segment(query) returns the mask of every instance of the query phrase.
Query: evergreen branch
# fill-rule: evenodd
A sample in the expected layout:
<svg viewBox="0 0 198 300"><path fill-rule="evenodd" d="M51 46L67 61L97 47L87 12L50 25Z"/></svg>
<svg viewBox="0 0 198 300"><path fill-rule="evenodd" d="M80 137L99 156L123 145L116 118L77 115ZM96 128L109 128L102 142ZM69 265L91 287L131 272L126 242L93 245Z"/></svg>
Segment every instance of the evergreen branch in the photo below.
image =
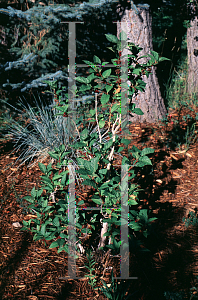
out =
<svg viewBox="0 0 198 300"><path fill-rule="evenodd" d="M102 0L98 3L90 3L84 2L78 5L78 4L73 7L71 7L68 5L64 4L60 5L60 4L52 6L38 7L35 6L24 12L20 10L14 9L8 5L7 9L0 9L0 13L6 14L10 17L16 17L21 19L25 19L30 22L32 16L42 18L46 23L46 21L50 21L51 23L52 19L55 23L59 23L61 17L68 20L75 19L81 19L82 21L83 15L87 15L90 14L90 8L93 12L96 8L100 8L102 10L108 11L108 7L104 7L112 3L112 4L118 2L118 0ZM59 14L60 18L54 16L54 14ZM50 13L53 15L45 15L48 14ZM111 9L109 6L109 10Z"/></svg>
<svg viewBox="0 0 198 300"><path fill-rule="evenodd" d="M118 0L109 0L93 1L91 0L89 3L85 2L78 4L73 7L65 4L60 4L51 6L35 6L25 11L18 10L8 6L7 9L0 8L0 14L6 14L10 17L16 19L24 19L29 22L31 20L33 24L33 19L37 18L40 25L44 26L49 25L52 29L52 22L57 23L64 21L79 19L83 20L84 15L97 14L98 10L103 12L108 13L111 9L112 4L118 2ZM0 65L0 73L14 69L20 69L24 70L28 63L30 64L36 58L39 56L42 58L42 68L50 67L47 59L46 61L46 55L57 55L59 47L59 43L56 43L56 38L55 40L51 37L47 45L47 47L41 44L43 47L43 49L35 52L37 52L36 54L30 53L28 55L24 55L23 59L18 60L16 61L8 62L4 65ZM21 93L31 88L37 88L40 86L47 87L47 84L42 81L48 79L50 80L62 78L69 78L63 75L62 71L59 71L53 74L48 74L42 77L35 79L31 82L26 83L25 81L15 84L10 83L7 78L7 83L2 84L2 88L10 87L13 89L21 89ZM131 6L138 15L139 13L135 4L131 0ZM16 52L16 49L10 49ZM17 42L17 38L13 45ZM38 49L38 42L36 46ZM53 62L49 61L51 64Z"/></svg>
<svg viewBox="0 0 198 300"><path fill-rule="evenodd" d="M139 15L140 14L137 8L137 7L132 0L130 0L131 6L131 8L133 8L135 12L135 14Z"/></svg>
<svg viewBox="0 0 198 300"><path fill-rule="evenodd" d="M34 80L30 83L28 83L24 86L25 82L23 81L22 83L14 84L9 83L9 80L7 83L3 84L3 87L11 86L13 90L14 89L23 87L21 90L21 92L23 92L34 87L37 88L40 86L47 87L48 85L42 81L46 80L50 80L53 81L55 77L57 79L63 78L67 78L68 77L64 76L62 71L58 71L55 73L48 74L42 77L40 77Z"/></svg>
<svg viewBox="0 0 198 300"><path fill-rule="evenodd" d="M38 55L34 55L32 58L33 53L29 53L28 55L24 55L23 59L16 61L10 62L6 62L6 63L3 67L2 65L0 66L1 70L4 69L6 71L11 70L13 68L17 68L17 69L21 67L23 68L25 63L26 64L27 64L32 61L37 57L38 57Z"/></svg>
<svg viewBox="0 0 198 300"><path fill-rule="evenodd" d="M22 90L21 88L21 92L23 92L27 89L29 89L33 87L43 86L45 87L49 86L47 84L42 82L44 80L49 80L54 81L54 78L58 79L62 78L66 78L68 77L64 76L62 71L58 71L55 73L48 74L42 77L40 77L32 81L31 83L27 84L26 85Z"/></svg>
<svg viewBox="0 0 198 300"><path fill-rule="evenodd" d="M34 24L38 24L41 26L47 26L49 25L51 29L56 30L52 25L52 23L59 23L63 21L68 21L78 19L83 19L83 15L96 14L98 13L98 6L101 10L105 10L105 13L109 11L111 7L110 3L117 2L117 0L102 0L99 4L93 3L88 4L85 2L79 5L73 7L63 4L64 5L44 6L35 6L25 11L18 10L8 6L7 9L0 8L0 14L6 14L11 18L15 20L21 22L17 19L19 19L27 21L27 26L31 25L30 23ZM42 50L34 49L35 47L38 48L38 44L31 46L34 51L30 50L30 52L37 52L33 57L31 53L25 56L21 59L17 61L8 62L4 65L0 65L0 73L10 70L15 68L24 70L24 65L27 69L27 63L33 62L31 61L39 56L42 58L42 62L39 64L42 64L41 68L49 68L48 62L45 58L46 54L51 55L55 58L59 55L59 47L60 41L56 44L56 37L54 40L51 36L47 45L48 46L42 44L43 48ZM48 77L38 78L27 84L25 81L15 84L11 84L7 78L7 83L3 83L1 86L4 88L21 89L21 92L33 87L44 86L48 86L42 82L43 79L48 78L56 77L57 78L65 77L60 73L55 73L54 76L47 74ZM24 50L19 50L11 47L10 52L17 52L17 56L18 55L24 54ZM35 28L33 28L34 35L36 35ZM27 52L29 45L25 48ZM54 62L50 60L51 65ZM16 43L16 39L14 43L12 46Z"/></svg>

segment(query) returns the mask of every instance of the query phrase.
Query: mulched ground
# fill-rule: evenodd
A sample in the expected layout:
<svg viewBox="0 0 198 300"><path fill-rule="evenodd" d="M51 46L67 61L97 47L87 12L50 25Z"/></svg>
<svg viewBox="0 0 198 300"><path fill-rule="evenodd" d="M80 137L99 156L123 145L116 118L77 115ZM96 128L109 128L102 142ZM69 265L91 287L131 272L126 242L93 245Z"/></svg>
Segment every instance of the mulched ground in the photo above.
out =
<svg viewBox="0 0 198 300"><path fill-rule="evenodd" d="M136 292L130 299L154 300L165 299L163 296L164 292L182 292L187 293L196 284L195 278L198 268L198 231L195 226L185 227L182 218L198 207L198 140L191 144L187 152L182 149L175 148L175 142L181 134L180 141L185 135L187 122L181 121L183 116L188 115L195 117L195 113L187 109L169 111L173 115L168 125L163 127L156 124L134 124L130 126L132 142L129 146L135 145L139 148L151 147L156 150L154 154L150 155L153 165L153 175L149 173L149 169L139 172L136 181L145 191L140 193L140 202L143 208L149 208L153 210L158 218L152 233L144 242L145 247L149 249L149 252L135 253L130 253L130 276L137 276L138 280L132 280L128 294ZM28 195L33 187L38 186L41 173L37 165L31 169L24 165L17 169L17 165L13 167L12 164L17 158L16 154L9 155L12 149L12 144L8 141L1 139L0 152L0 193L1 197L0 210L0 224L1 228L0 237L0 256L1 260L0 291L1 299L54 299L107 299L100 291L93 292L84 276L86 269L78 268L77 276L83 279L73 280L64 280L59 277L66 277L68 272L67 263L67 254L63 253L57 254L56 249L50 249L41 242L34 242L32 234L20 231L20 228L16 227L17 223L22 224L22 220L29 220L31 216L24 201L21 201L22 197ZM97 275L103 276L104 280L108 283L110 282L110 269L99 270L99 266L113 267L115 276L119 276L119 257L106 256L102 262L102 257L97 257ZM80 187L76 187L76 193L88 201L93 191ZM84 267L85 257L76 262L78 267ZM179 118L180 122L177 128L171 121ZM190 297L176 298L176 295L174 299L190 299ZM197 137L198 124L197 122L195 132ZM121 163L118 159L115 163ZM172 299L170 294L168 300ZM193 295L196 296L196 289ZM6 169L9 164L10 168Z"/></svg>

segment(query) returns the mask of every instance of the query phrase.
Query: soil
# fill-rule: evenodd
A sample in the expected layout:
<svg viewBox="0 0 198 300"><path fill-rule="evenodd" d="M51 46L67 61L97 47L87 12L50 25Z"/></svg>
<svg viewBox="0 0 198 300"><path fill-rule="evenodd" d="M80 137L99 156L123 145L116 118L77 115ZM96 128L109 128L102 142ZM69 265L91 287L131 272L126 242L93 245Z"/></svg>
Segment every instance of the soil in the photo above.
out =
<svg viewBox="0 0 198 300"><path fill-rule="evenodd" d="M182 117L188 114L194 118L198 109L192 111L186 108L178 110L170 110L172 117L167 125L146 123L130 125L131 141L129 148L134 145L141 149L148 147L155 149L154 153L150 155L153 165L153 174L150 168L145 167L143 171L138 170L136 181L143 190L139 196L141 207L153 210L153 215L157 217L150 235L143 240L142 250L148 249L150 251L130 251L130 276L139 278L130 280L130 286L126 295L134 294L129 299L149 300L172 299L171 293L166 299L163 292L179 293L174 299L190 299L189 293L191 288L196 286L196 281L198 261L197 257L198 253L198 227L192 225L187 228L182 219L198 208L198 140L194 139L186 150L184 138L188 122L182 121ZM88 283L84 266L86 258L82 256L77 262L77 275L81 279L60 279L67 276L68 272L67 254L62 252L57 254L56 249L50 249L41 241L33 241L33 234L19 230L23 220L30 220L31 214L27 208L27 203L22 198L30 193L33 187L39 187L39 178L42 174L37 165L32 168L23 165L18 168L19 163L13 166L18 156L14 153L10 154L14 148L11 142L2 138L0 148L0 192L1 196L0 211L0 224L1 228L0 237L0 269L0 294L1 299L51 299L55 300L66 299L107 299L100 290L93 291ZM119 257L108 256L96 258L96 275L102 276L106 283L110 283L111 266L115 276L119 277L120 265ZM76 194L87 201L94 192L89 188L76 185ZM181 144L180 150L175 146L179 135ZM194 136L197 138L198 123L197 121ZM172 120L178 120L178 125L171 124ZM196 289L193 289L194 297L196 296ZM122 163L118 158L115 163ZM100 281L98 281L97 287L101 286Z"/></svg>

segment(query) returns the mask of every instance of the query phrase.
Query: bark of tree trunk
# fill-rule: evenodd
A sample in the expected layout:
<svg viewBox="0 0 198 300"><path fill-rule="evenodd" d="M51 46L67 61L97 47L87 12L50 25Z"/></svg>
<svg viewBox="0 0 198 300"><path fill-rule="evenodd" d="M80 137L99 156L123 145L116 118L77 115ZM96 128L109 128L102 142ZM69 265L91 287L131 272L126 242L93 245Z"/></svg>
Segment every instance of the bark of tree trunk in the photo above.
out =
<svg viewBox="0 0 198 300"><path fill-rule="evenodd" d="M122 30L128 35L129 41L139 46L144 49L140 52L140 56L150 53L150 50L153 50L152 39L152 23L151 16L149 10L149 5L146 4L142 5L136 5L139 12L138 15L133 8L129 9L126 8L124 13L121 18L121 22L123 22L122 27L120 22L117 23L117 36L118 38ZM136 103L136 108L140 108L144 113L144 115L140 116L139 115L129 116L129 120L142 123L145 122L154 123L158 120L164 117L166 113L166 109L162 98L156 73L155 67L152 67L152 74L150 74L148 79L144 74L143 79L146 84L145 92L141 92L135 97L133 97L133 103ZM140 60L141 63L145 62L145 57ZM125 56L127 53L127 49L123 51ZM119 15L120 9L118 6L117 11ZM132 53L128 51L128 54Z"/></svg>
<svg viewBox="0 0 198 300"><path fill-rule="evenodd" d="M193 93L198 94L198 20L197 16L192 19L190 23L191 27L187 29L187 40L188 58L188 93L192 95Z"/></svg>

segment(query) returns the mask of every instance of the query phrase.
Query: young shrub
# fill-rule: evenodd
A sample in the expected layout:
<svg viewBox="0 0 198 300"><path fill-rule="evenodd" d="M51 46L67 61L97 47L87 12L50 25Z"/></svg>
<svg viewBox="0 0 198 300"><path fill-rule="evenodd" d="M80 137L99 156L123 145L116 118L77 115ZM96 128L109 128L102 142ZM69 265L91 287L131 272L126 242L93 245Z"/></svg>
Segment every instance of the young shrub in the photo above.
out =
<svg viewBox="0 0 198 300"><path fill-rule="evenodd" d="M25 221L23 229L34 231L34 240L41 240L52 241L50 248L57 248L58 252L65 251L72 256L79 257L75 253L77 246L83 251L88 252L83 243L87 237L99 233L99 241L95 250L109 250L116 254L120 251L120 246L125 247L127 241L120 241L120 231L119 226L124 225L131 229L130 236L134 236L136 232L140 232L145 238L149 233L149 227L156 218L150 218L147 210L138 208L138 187L129 181L135 177L134 168L153 164L148 156L155 151L150 148L145 148L141 151L135 146L128 150L128 157L123 157L122 166L129 165L128 176L128 187L126 183L126 173L122 178L122 186L120 174L113 165L114 154L122 151L131 141L125 138L120 139L119 132L122 124L126 123L127 116L121 121L120 101L121 97L121 83L118 77L111 75L111 68L102 72L101 60L95 56L93 62L84 61L91 66L90 74L87 78L79 77L75 79L82 83L81 91L88 91L96 81L95 89L95 99L88 115L86 106L86 118L82 107L81 115L76 117L76 130L80 140L72 144L70 148L66 148L63 144L48 154L57 161L55 166L39 163L40 170L45 174L41 176L42 188L38 190L33 189L30 196L24 198L31 203L30 207L35 214L35 218ZM91 198L96 209L89 214L82 208L86 209L84 201L76 201L76 197L68 196L68 186L74 182L73 170L71 165L72 161L69 156L73 151L78 151L79 155L76 159L79 168L76 172L85 180L81 184L91 186L96 192ZM135 75L131 77L132 83L129 98L136 92L143 89L144 83L141 78L140 73L149 76L148 68L158 63L157 56L153 51L149 61L143 65L139 64L137 55L130 55L130 64L131 73ZM112 42L119 53L119 59L112 60L119 68L122 58L121 51L121 41L113 35L105 35ZM56 105L56 109L60 111L59 115L67 114L72 122L73 112L68 110L68 101ZM129 207L129 212L125 216L124 221L120 209L122 191L128 191L128 199L121 204ZM135 107L135 103L129 103L129 108L132 113L142 114L141 109ZM92 122L96 123L96 132L90 134L87 125ZM109 137L107 142L102 141L102 128ZM101 225L100 232L94 232L99 221ZM133 44L131 48L135 48L137 53L142 50ZM128 100L126 95L124 101ZM120 146L123 142L124 148ZM64 167L68 165L68 170ZM137 76L137 67L139 71ZM75 251L71 250L72 246Z"/></svg>

